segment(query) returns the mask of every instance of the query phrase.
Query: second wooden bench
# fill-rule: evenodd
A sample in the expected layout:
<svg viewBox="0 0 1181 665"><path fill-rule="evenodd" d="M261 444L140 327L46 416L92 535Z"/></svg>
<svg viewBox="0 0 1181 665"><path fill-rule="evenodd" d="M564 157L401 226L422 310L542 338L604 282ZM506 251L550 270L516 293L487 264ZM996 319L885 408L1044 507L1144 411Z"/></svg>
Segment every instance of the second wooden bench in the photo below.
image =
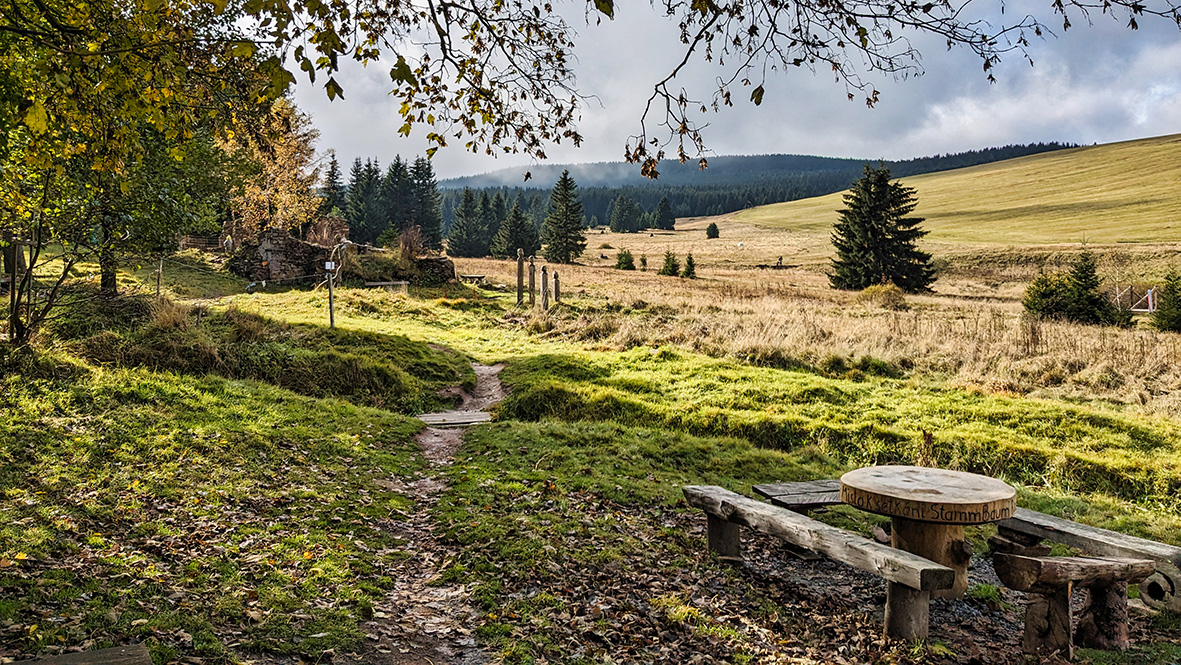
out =
<svg viewBox="0 0 1181 665"><path fill-rule="evenodd" d="M810 518L798 513L738 494L717 486L684 486L682 490L689 504L707 513L709 547L723 559L735 562L743 560L739 526L745 526L884 578L888 581L885 614L885 633L892 638L910 640L927 638L929 628L929 603L931 590L951 588L955 572L950 568Z"/></svg>

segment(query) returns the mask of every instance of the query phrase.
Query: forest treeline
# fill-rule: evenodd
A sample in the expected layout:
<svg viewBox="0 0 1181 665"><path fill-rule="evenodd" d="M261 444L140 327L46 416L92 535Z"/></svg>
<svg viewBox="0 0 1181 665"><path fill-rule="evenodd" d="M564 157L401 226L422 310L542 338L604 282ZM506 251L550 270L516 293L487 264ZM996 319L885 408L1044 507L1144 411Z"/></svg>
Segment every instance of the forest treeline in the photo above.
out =
<svg viewBox="0 0 1181 665"><path fill-rule="evenodd" d="M643 212L652 212L665 197L676 217L718 215L757 206L824 195L846 189L859 178L867 160L791 155L715 157L705 171L672 161L662 162L660 179L653 181L640 177L632 166L619 162L572 165L531 166L531 179L539 183L554 182L565 169L577 180L588 226L609 225L617 202L621 197L636 204ZM519 201L522 210L539 224L544 215L549 189L508 184L521 181L522 169L508 169L488 174L440 181L444 224L452 223L464 187L495 197L498 193L508 201ZM1078 146L1054 142L998 147L898 161L881 162L897 177L956 169Z"/></svg>

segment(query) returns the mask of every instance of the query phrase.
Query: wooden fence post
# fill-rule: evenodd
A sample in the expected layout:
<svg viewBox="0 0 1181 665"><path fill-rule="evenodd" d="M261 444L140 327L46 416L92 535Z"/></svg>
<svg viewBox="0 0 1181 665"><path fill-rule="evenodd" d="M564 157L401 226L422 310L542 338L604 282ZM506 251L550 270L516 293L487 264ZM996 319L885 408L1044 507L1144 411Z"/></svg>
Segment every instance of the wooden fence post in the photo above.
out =
<svg viewBox="0 0 1181 665"><path fill-rule="evenodd" d="M560 302L560 285L558 272L555 270L552 276L553 283L554 303L556 304Z"/></svg>
<svg viewBox="0 0 1181 665"><path fill-rule="evenodd" d="M536 267L534 261L534 257L530 257L529 262L529 304L532 308L536 303L536 286L535 281L536 277Z"/></svg>
<svg viewBox="0 0 1181 665"><path fill-rule="evenodd" d="M549 306L549 286L547 276L547 266L542 266L541 271L541 306L543 310L548 310Z"/></svg>
<svg viewBox="0 0 1181 665"><path fill-rule="evenodd" d="M524 304L524 260L523 249L518 248L517 253L517 296L516 303L519 308Z"/></svg>

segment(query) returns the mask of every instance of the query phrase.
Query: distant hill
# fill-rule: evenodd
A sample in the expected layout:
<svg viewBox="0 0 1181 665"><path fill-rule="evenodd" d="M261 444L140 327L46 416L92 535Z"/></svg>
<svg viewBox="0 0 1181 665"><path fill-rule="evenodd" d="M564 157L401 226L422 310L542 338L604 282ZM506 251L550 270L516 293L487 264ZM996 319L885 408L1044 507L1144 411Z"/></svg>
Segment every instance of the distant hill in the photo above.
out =
<svg viewBox="0 0 1181 665"><path fill-rule="evenodd" d="M916 188L919 205L915 214L925 217L929 241L997 245L1027 245L1061 243L1179 242L1181 233L1181 134L1058 151L952 171L905 177L904 184ZM840 192L825 196L759 207L734 214L735 220L766 226L827 234L842 204Z"/></svg>
<svg viewBox="0 0 1181 665"><path fill-rule="evenodd" d="M605 162L578 164L549 164L503 169L483 174L439 181L440 188L549 188L565 169L569 171L581 188L598 188L649 187L656 188L689 187L764 183L811 173L858 173L866 162L877 163L877 159L856 159L787 154L711 157L708 169L700 170L695 162L680 163L675 160L663 160L659 167L660 179L651 180L640 175L638 166L621 162ZM903 161L885 161L895 173L904 175L954 169L1066 148L1073 146L1053 142L1011 146L917 158ZM523 175L527 170L531 175L530 182L523 181Z"/></svg>
<svg viewBox="0 0 1181 665"><path fill-rule="evenodd" d="M442 181L444 218L447 224L453 219L461 188L466 187L501 194L510 202L519 198L524 209L538 220L544 215L549 189L564 169L568 169L578 184L588 223L606 223L610 216L614 202L621 195L634 199L644 211L652 211L662 197L668 197L676 217L724 214L765 204L802 199L843 190L859 176L865 163L879 160L845 159L797 155L719 156L710 160L709 168L703 171L692 165L666 160L661 163L659 179L654 181L641 177L637 166L619 162L543 165L531 167L532 179L527 183L522 182L523 168L506 169L486 174ZM1058 142L999 147L961 153L885 162L898 176L954 169L1071 147Z"/></svg>

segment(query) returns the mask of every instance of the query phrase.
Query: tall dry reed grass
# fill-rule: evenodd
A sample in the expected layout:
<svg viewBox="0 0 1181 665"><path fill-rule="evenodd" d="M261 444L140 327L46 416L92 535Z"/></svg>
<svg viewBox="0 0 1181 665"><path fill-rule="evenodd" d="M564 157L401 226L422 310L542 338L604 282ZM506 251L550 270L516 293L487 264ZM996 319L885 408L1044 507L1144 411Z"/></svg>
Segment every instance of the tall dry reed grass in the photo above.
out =
<svg viewBox="0 0 1181 665"><path fill-rule="evenodd" d="M714 356L740 358L756 364L815 369L854 367L866 359L877 360L907 376L930 378L989 393L1115 403L1145 413L1181 417L1181 335L1140 328L1127 330L1034 319L1023 314L1016 297L974 298L947 296L907 296L908 310L886 309L871 303L858 303L856 294L829 290L822 275L805 271L711 270L695 281L585 266L559 266L571 308L531 316L529 328L536 332L584 341L595 347L620 349L671 344ZM507 262L473 261L472 268L513 285L513 265ZM948 292L971 290L972 284L940 284Z"/></svg>

